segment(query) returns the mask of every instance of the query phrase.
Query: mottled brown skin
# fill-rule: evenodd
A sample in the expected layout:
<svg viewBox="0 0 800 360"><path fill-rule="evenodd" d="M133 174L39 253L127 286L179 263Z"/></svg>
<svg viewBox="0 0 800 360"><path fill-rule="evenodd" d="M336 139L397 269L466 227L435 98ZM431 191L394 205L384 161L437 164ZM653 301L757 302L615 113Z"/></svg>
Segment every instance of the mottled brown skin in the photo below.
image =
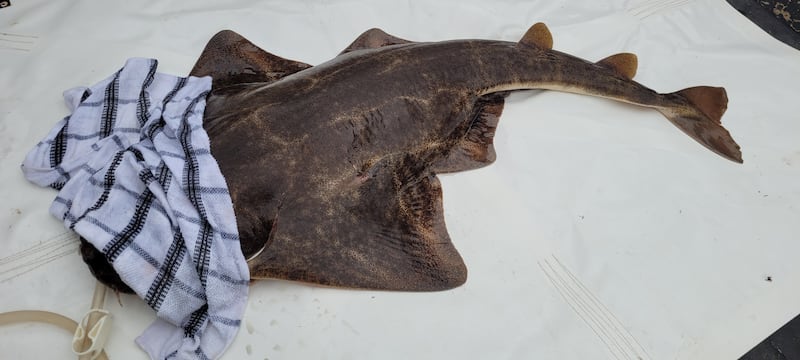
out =
<svg viewBox="0 0 800 360"><path fill-rule="evenodd" d="M335 59L314 67L270 55L232 32L223 31L212 39L191 74L214 76L214 90L208 98L204 122L211 141L212 152L226 178L233 201L243 251L248 260L252 278L278 278L342 287L424 291L449 289L465 282L467 269L447 234L444 222L441 190L436 173L464 171L487 165L495 160L492 138L508 91L534 88L553 89L605 97L657 109L693 138L726 158L742 162L738 146L718 121L727 103L722 88L697 87L670 94L659 94L631 80L637 63L633 54L619 54L594 63L549 49L553 41L544 24L536 24L519 43L482 40L413 43L373 29L365 33Z"/></svg>

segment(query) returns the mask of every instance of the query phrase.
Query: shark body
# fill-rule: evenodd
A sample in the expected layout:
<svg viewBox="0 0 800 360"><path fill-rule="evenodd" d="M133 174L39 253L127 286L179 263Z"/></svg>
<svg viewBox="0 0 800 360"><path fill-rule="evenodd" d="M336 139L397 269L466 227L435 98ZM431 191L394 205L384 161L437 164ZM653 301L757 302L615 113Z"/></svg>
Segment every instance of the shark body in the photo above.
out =
<svg viewBox="0 0 800 360"><path fill-rule="evenodd" d="M634 54L617 54L594 63L552 49L552 37L543 23L535 24L520 41L462 40L427 43L406 41L374 28L364 33L337 57L316 67L267 53L232 31L223 31L211 39L190 75L213 77L213 90L207 100L204 124L211 140L212 152L225 176L234 205L242 248L253 278L278 278L340 287L418 291L444 290L461 285L466 280L467 268L450 240L444 223L441 186L435 174L464 171L490 165L495 159L493 136L508 92L529 89L548 89L602 97L654 109L702 145L731 161L742 162L740 149L719 121L728 103L724 88L700 86L662 95L632 80L638 63Z"/></svg>

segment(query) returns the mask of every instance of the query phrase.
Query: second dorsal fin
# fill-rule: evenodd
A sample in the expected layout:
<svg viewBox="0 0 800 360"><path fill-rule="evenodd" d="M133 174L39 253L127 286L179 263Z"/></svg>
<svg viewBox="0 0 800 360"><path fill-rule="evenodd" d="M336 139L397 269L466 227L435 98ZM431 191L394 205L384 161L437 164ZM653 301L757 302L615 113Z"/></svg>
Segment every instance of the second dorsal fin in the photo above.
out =
<svg viewBox="0 0 800 360"><path fill-rule="evenodd" d="M529 46L550 50L548 49L552 49L553 43L552 35L547 27L544 23L539 22L531 26L519 42L521 44Z"/></svg>
<svg viewBox="0 0 800 360"><path fill-rule="evenodd" d="M204 50L190 73L193 76L211 76L213 80L213 87L218 88L242 83L261 82L271 82L301 70L312 67L311 65L283 58L264 51L234 31L228 30L222 30L210 39Z"/></svg>
<svg viewBox="0 0 800 360"><path fill-rule="evenodd" d="M638 64L637 56L632 53L619 53L607 57L597 62L597 64L609 69L615 72L619 75L628 79L632 79L637 72Z"/></svg>

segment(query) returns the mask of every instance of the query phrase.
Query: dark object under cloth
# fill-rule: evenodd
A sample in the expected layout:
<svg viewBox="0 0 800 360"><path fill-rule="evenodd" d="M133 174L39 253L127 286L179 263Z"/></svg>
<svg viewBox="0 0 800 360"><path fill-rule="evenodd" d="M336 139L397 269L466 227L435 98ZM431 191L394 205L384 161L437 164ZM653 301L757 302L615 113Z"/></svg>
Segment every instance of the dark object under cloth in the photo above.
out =
<svg viewBox="0 0 800 360"><path fill-rule="evenodd" d="M800 49L800 0L727 0L728 3L749 19L775 38L797 49Z"/></svg>

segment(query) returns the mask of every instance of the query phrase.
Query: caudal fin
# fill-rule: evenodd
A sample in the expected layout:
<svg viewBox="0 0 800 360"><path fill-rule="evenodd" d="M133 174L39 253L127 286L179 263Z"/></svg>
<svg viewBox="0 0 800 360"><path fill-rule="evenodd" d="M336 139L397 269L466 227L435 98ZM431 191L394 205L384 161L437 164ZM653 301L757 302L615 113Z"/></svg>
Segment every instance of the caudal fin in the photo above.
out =
<svg viewBox="0 0 800 360"><path fill-rule="evenodd" d="M675 101L675 105L664 107L659 109L670 121L684 132L704 146L718 154L732 161L739 163L743 162L740 148L728 132L721 124L721 118L727 108L727 97L725 89L720 87L699 86L681 90L670 95Z"/></svg>

